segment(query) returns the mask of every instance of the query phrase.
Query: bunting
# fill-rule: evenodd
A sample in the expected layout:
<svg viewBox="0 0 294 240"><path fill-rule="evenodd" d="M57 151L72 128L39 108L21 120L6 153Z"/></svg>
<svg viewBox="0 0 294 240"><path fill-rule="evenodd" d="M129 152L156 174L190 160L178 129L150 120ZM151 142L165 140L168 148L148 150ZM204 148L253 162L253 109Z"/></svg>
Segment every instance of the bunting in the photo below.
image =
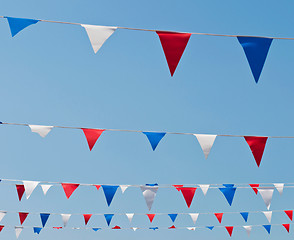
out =
<svg viewBox="0 0 294 240"><path fill-rule="evenodd" d="M15 227L16 238L18 239L19 236L23 229L23 227Z"/></svg>
<svg viewBox="0 0 294 240"><path fill-rule="evenodd" d="M205 197L207 193L210 186L209 184L204 184L200 185L201 184L198 185L202 191L204 195Z"/></svg>
<svg viewBox="0 0 294 240"><path fill-rule="evenodd" d="M217 213L213 214L215 215L220 224L221 224L223 215L223 213Z"/></svg>
<svg viewBox="0 0 294 240"><path fill-rule="evenodd" d="M30 196L39 183L40 182L34 181L23 181L23 184L24 186L27 199L29 199Z"/></svg>
<svg viewBox="0 0 294 240"><path fill-rule="evenodd" d="M258 194L258 190L259 184L249 184L254 192L255 192L256 196Z"/></svg>
<svg viewBox="0 0 294 240"><path fill-rule="evenodd" d="M38 134L42 137L45 138L48 134L53 128L53 126L49 126L35 125L28 125L30 128L32 133L33 132Z"/></svg>
<svg viewBox="0 0 294 240"><path fill-rule="evenodd" d="M48 184L45 184L41 185L42 190L44 194L45 195L46 195L48 191L48 190L53 186Z"/></svg>
<svg viewBox="0 0 294 240"><path fill-rule="evenodd" d="M233 186L227 186L224 188L220 188L218 189L222 192L230 206L232 205L232 203L235 193L236 189L234 186L233 188L234 184Z"/></svg>
<svg viewBox="0 0 294 240"><path fill-rule="evenodd" d="M7 18L11 32L12 37L13 37L18 33L27 27L33 24L35 24L39 22L39 20L32 19L18 18L8 17L4 17Z"/></svg>
<svg viewBox="0 0 294 240"><path fill-rule="evenodd" d="M276 188L280 195L282 195L284 186L284 183L274 183L275 188Z"/></svg>
<svg viewBox="0 0 294 240"><path fill-rule="evenodd" d="M42 229L43 228L38 227L34 227L33 229L34 233L39 234L40 234L40 233Z"/></svg>
<svg viewBox="0 0 294 240"><path fill-rule="evenodd" d="M92 214L83 214L84 219L85 223L86 226L88 223L88 222L92 216Z"/></svg>
<svg viewBox="0 0 294 240"><path fill-rule="evenodd" d="M79 184L69 183L61 183L62 186L64 190L65 194L68 200L70 197L73 193L79 186Z"/></svg>
<svg viewBox="0 0 294 240"><path fill-rule="evenodd" d="M82 128L83 131L87 140L89 147L90 151L91 151L95 144L98 139L105 130L103 129L90 129Z"/></svg>
<svg viewBox="0 0 294 240"><path fill-rule="evenodd" d="M108 206L110 206L110 205L117 190L118 186L112 186L106 185L102 185L102 188L104 192L105 196Z"/></svg>
<svg viewBox="0 0 294 240"><path fill-rule="evenodd" d="M150 143L153 150L154 152L156 148L159 143L165 135L167 133L147 132L143 132L141 133L145 134Z"/></svg>
<svg viewBox="0 0 294 240"><path fill-rule="evenodd" d="M131 224L134 214L135 213L126 213L126 215L128 219L130 222Z"/></svg>
<svg viewBox="0 0 294 240"><path fill-rule="evenodd" d="M269 223L271 222L272 215L272 211L265 211L263 212Z"/></svg>
<svg viewBox="0 0 294 240"><path fill-rule="evenodd" d="M29 213L25 212L19 212L20 225L21 223L21 226L26 219Z"/></svg>
<svg viewBox="0 0 294 240"><path fill-rule="evenodd" d="M231 226L225 226L225 227L227 231L231 238L232 235L233 229L235 227Z"/></svg>
<svg viewBox="0 0 294 240"><path fill-rule="evenodd" d="M155 214L146 214L149 219L150 223L152 223L155 216Z"/></svg>
<svg viewBox="0 0 294 240"><path fill-rule="evenodd" d="M243 227L246 231L248 235L249 237L252 229L252 226L243 226Z"/></svg>
<svg viewBox="0 0 294 240"><path fill-rule="evenodd" d="M50 215L49 213L40 213L41 223L42 221L42 225L44 228L46 224Z"/></svg>
<svg viewBox="0 0 294 240"><path fill-rule="evenodd" d="M206 159L207 159L212 147L217 136L217 135L198 134L194 134L194 135L197 139L203 151L205 158Z"/></svg>
<svg viewBox="0 0 294 240"><path fill-rule="evenodd" d="M290 227L290 224L282 224L289 234Z"/></svg>
<svg viewBox="0 0 294 240"><path fill-rule="evenodd" d="M109 226L114 215L115 214L104 214L105 219L108 225Z"/></svg>
<svg viewBox="0 0 294 240"><path fill-rule="evenodd" d="M0 212L0 222L1 222L3 218L4 218L7 213L8 212Z"/></svg>
<svg viewBox="0 0 294 240"><path fill-rule="evenodd" d="M247 222L249 214L248 212L242 212L240 213L243 218L245 222Z"/></svg>
<svg viewBox="0 0 294 240"><path fill-rule="evenodd" d="M155 199L158 188L158 186L142 186L140 187L143 194L143 196L145 199L147 206L149 210L150 211L152 207L154 200Z"/></svg>
<svg viewBox="0 0 294 240"><path fill-rule="evenodd" d="M291 221L293 220L293 210L286 210L284 211L287 216L288 216Z"/></svg>
<svg viewBox="0 0 294 240"><path fill-rule="evenodd" d="M268 210L270 207L273 194L274 190L273 188L259 188L258 190L261 196L264 201Z"/></svg>
<svg viewBox="0 0 294 240"><path fill-rule="evenodd" d="M19 198L19 200L20 202L25 191L24 185L18 184L16 184L17 193Z"/></svg>
<svg viewBox="0 0 294 240"><path fill-rule="evenodd" d="M264 150L268 137L264 137L248 136L244 136L245 139L251 150L256 162L257 166L259 167L260 165Z"/></svg>
<svg viewBox="0 0 294 240"><path fill-rule="evenodd" d="M61 214L62 219L64 227L66 227L69 220L71 216L71 214Z"/></svg>
<svg viewBox="0 0 294 240"><path fill-rule="evenodd" d="M183 196L185 200L188 207L189 209L190 207L190 206L194 197L196 189L198 188L194 187L196 188L190 187L182 187L180 188L179 188L182 193Z"/></svg>
<svg viewBox="0 0 294 240"><path fill-rule="evenodd" d="M199 214L199 213L189 213L189 215L190 215L192 220L195 225L198 218Z"/></svg>
<svg viewBox="0 0 294 240"><path fill-rule="evenodd" d="M123 194L130 185L120 185L120 188L122 192Z"/></svg>
<svg viewBox="0 0 294 240"><path fill-rule="evenodd" d="M271 230L271 225L263 225L264 229L268 232L269 235Z"/></svg>
<svg viewBox="0 0 294 240"><path fill-rule="evenodd" d="M173 222L175 222L176 218L177 218L178 214L168 214L168 215L172 221Z"/></svg>

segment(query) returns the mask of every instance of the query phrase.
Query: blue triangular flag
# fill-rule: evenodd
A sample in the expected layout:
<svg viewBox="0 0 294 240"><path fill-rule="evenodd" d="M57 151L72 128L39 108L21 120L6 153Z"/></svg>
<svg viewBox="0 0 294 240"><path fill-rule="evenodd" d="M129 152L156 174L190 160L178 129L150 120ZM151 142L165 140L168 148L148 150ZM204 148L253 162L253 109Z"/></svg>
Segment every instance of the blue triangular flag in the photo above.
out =
<svg viewBox="0 0 294 240"><path fill-rule="evenodd" d="M247 222L249 213L247 212L240 212L241 215L245 221L246 222Z"/></svg>
<svg viewBox="0 0 294 240"><path fill-rule="evenodd" d="M205 227L211 230L213 230L214 226L207 226Z"/></svg>
<svg viewBox="0 0 294 240"><path fill-rule="evenodd" d="M147 137L152 147L153 151L154 151L159 143L165 135L167 133L161 132L143 132Z"/></svg>
<svg viewBox="0 0 294 240"><path fill-rule="evenodd" d="M228 187L224 188L220 188L218 189L222 192L229 204L231 206L234 196L236 189L236 188L231 187Z"/></svg>
<svg viewBox="0 0 294 240"><path fill-rule="evenodd" d="M40 21L38 20L32 19L16 18L10 17L6 17L8 21L10 28L12 36L13 37L19 32L25 28L33 24L35 24Z"/></svg>
<svg viewBox="0 0 294 240"><path fill-rule="evenodd" d="M106 221L108 225L109 226L112 219L114 215L115 214L104 214Z"/></svg>
<svg viewBox="0 0 294 240"><path fill-rule="evenodd" d="M172 221L173 222L175 222L176 218L177 218L178 214L168 214Z"/></svg>
<svg viewBox="0 0 294 240"><path fill-rule="evenodd" d="M158 184L156 183L154 184L144 184L147 186L158 186Z"/></svg>
<svg viewBox="0 0 294 240"><path fill-rule="evenodd" d="M39 233L41 232L42 228L38 227L33 227L33 229L34 233L40 234Z"/></svg>
<svg viewBox="0 0 294 240"><path fill-rule="evenodd" d="M223 186L228 187L234 187L234 184L223 184Z"/></svg>
<svg viewBox="0 0 294 240"><path fill-rule="evenodd" d="M158 227L151 227L148 229L154 230L158 230Z"/></svg>
<svg viewBox="0 0 294 240"><path fill-rule="evenodd" d="M92 231L93 229L96 233L98 230L101 230L101 228L92 228Z"/></svg>
<svg viewBox="0 0 294 240"><path fill-rule="evenodd" d="M44 226L45 228L46 222L47 222L50 215L51 214L45 213L40 213L41 220L43 228Z"/></svg>
<svg viewBox="0 0 294 240"><path fill-rule="evenodd" d="M263 226L266 230L268 233L269 235L271 230L271 225L263 225Z"/></svg>
<svg viewBox="0 0 294 240"><path fill-rule="evenodd" d="M244 37L238 36L240 37L237 37L239 42L243 48L249 64L256 83L258 83L259 78L263 68L267 55L273 39L269 38L248 37Z"/></svg>
<svg viewBox="0 0 294 240"><path fill-rule="evenodd" d="M105 196L108 206L110 206L110 205L115 194L117 190L118 186L112 186L106 185L102 185L102 186Z"/></svg>

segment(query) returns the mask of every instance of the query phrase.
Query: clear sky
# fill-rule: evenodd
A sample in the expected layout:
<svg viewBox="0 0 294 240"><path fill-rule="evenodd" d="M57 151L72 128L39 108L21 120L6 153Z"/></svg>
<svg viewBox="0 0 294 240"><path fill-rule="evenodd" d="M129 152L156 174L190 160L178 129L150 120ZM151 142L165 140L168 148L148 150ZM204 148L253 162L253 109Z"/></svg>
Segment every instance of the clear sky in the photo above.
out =
<svg viewBox="0 0 294 240"><path fill-rule="evenodd" d="M95 56L85 31L83 27L48 23L39 23L26 29L12 39L6 19L0 19L0 62L1 96L0 121L35 124L103 128L219 134L294 136L293 121L293 110L294 40L274 40L258 84L255 83L242 49L236 38L192 36L172 79L159 40L155 33L125 30L117 30ZM104 132L91 153L81 130L53 129L45 139L31 132L28 127L0 126L1 161L0 178L69 182L119 184L244 183L293 182L293 153L294 139L269 139L260 168L257 167L247 144L242 138L218 137L209 157L206 161L196 138L192 136L167 135L153 152L145 136L139 133ZM132 0L118 1L78 1L74 0L26 1L14 0L0 3L1 15L102 25L194 32L293 37L293 1L197 1L169 1L163 0L136 1ZM91 188L79 188L68 201L61 187L53 187L44 197L40 187L35 190L29 200L18 202L15 187L11 185L0 185L1 209L9 211L72 213L149 213L139 188L128 189L123 196L119 189L111 206L107 207L102 191ZM238 189L232 207L228 206L220 192L214 189L209 190L206 196L198 189L190 209L185 204L181 194L174 189L159 189L151 213L263 211L267 210L260 196L256 196L251 189ZM223 239L229 237L224 228L218 228L212 231L201 229L196 231L178 230L146 231L103 231L45 230L38 236L33 235L32 229L25 229L18 238L26 240L38 237L43 240L54 239L151 239ZM151 225L146 216L135 216L131 225L125 216L114 217L112 226L119 225L123 227L150 226L167 227L173 224L167 216L158 216ZM252 229L251 239L293 239L293 230L288 234L282 226L273 227L269 236L263 228ZM224 215L222 226L241 225L268 224L263 214L253 214L245 224L240 215ZM271 210L293 209L294 190L287 188L281 197L275 190ZM196 226L219 225L215 216L199 216ZM1 224L10 226L19 225L18 215L11 213L4 218ZM289 223L289 219L282 213L273 213L272 224ZM176 226L194 226L189 216L181 216L175 222ZM89 226L107 227L104 218L97 216L89 221ZM23 225L32 226L42 226L39 217L32 214ZM232 239L248 239L244 229L238 228L234 231ZM83 226L82 216L73 216L68 227ZM60 226L62 222L60 216L52 216L48 222L48 226ZM4 239L15 239L13 229L5 229L0 235Z"/></svg>

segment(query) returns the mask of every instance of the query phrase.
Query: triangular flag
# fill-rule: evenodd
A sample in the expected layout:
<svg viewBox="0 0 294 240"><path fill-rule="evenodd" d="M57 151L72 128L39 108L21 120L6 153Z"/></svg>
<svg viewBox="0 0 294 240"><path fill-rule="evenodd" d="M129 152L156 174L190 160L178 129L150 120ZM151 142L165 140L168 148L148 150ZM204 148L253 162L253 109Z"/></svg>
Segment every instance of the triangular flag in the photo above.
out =
<svg viewBox="0 0 294 240"><path fill-rule="evenodd" d="M125 191L130 185L120 185L120 187L123 194Z"/></svg>
<svg viewBox="0 0 294 240"><path fill-rule="evenodd" d="M224 188L220 188L218 189L222 192L230 206L232 205L232 203L236 189L237 188L231 187L228 187Z"/></svg>
<svg viewBox="0 0 294 240"><path fill-rule="evenodd" d="M121 227L116 225L116 226L111 229L121 229Z"/></svg>
<svg viewBox="0 0 294 240"><path fill-rule="evenodd" d="M170 218L172 221L173 222L175 222L176 218L177 218L178 214L168 214Z"/></svg>
<svg viewBox="0 0 294 240"><path fill-rule="evenodd" d="M44 195L46 195L48 191L52 186L52 185L43 184L42 186L41 184L41 187L43 191Z"/></svg>
<svg viewBox="0 0 294 240"><path fill-rule="evenodd" d="M29 213L23 212L19 212L20 225L21 223L21 226L27 217Z"/></svg>
<svg viewBox="0 0 294 240"><path fill-rule="evenodd" d="M150 211L152 207L154 200L155 199L158 188L158 186L142 186L140 187L143 195L145 199L147 206L149 210Z"/></svg>
<svg viewBox="0 0 294 240"><path fill-rule="evenodd" d="M246 231L248 235L249 237L252 229L252 226L243 226L243 227Z"/></svg>
<svg viewBox="0 0 294 240"><path fill-rule="evenodd" d="M115 214L104 214L104 216L108 225L109 226L114 215Z"/></svg>
<svg viewBox="0 0 294 240"><path fill-rule="evenodd" d="M40 21L38 20L32 19L16 18L10 17L6 17L8 21L10 28L12 37L13 37L22 30L27 27L33 24L35 24Z"/></svg>
<svg viewBox="0 0 294 240"><path fill-rule="evenodd" d="M247 58L249 64L256 83L258 83L259 78L263 68L267 55L273 39L269 38L247 37L243 37L239 36L237 38L243 49Z"/></svg>
<svg viewBox="0 0 294 240"><path fill-rule="evenodd" d="M198 134L193 134L197 139L203 151L205 158L206 159L207 159L211 149L217 136L217 135Z"/></svg>
<svg viewBox="0 0 294 240"><path fill-rule="evenodd" d="M154 231L159 229L157 228L159 227L149 227L150 230L154 230Z"/></svg>
<svg viewBox="0 0 294 240"><path fill-rule="evenodd" d="M110 205L115 194L117 190L118 186L102 185L102 188L104 192L105 196L108 206L110 206Z"/></svg>
<svg viewBox="0 0 294 240"><path fill-rule="evenodd" d="M61 214L62 219L64 227L66 227L67 224L71 216L71 214Z"/></svg>
<svg viewBox="0 0 294 240"><path fill-rule="evenodd" d="M163 133L159 132L143 132L141 133L145 134L149 141L152 147L152 148L154 152L156 148L159 143L165 135L167 133L161 132Z"/></svg>
<svg viewBox="0 0 294 240"><path fill-rule="evenodd" d="M195 225L198 218L199 214L200 213L189 213L189 215L190 215L192 220L194 223Z"/></svg>
<svg viewBox="0 0 294 240"><path fill-rule="evenodd" d="M226 229L230 236L231 238L233 230L234 227L232 226L225 226Z"/></svg>
<svg viewBox="0 0 294 240"><path fill-rule="evenodd" d="M258 188L258 190L260 194L266 205L267 209L269 209L271 204L271 202L274 190L273 188Z"/></svg>
<svg viewBox="0 0 294 240"><path fill-rule="evenodd" d="M7 212L0 212L0 223L5 216Z"/></svg>
<svg viewBox="0 0 294 240"><path fill-rule="evenodd" d="M23 229L23 227L15 227L16 238L18 238Z"/></svg>
<svg viewBox="0 0 294 240"><path fill-rule="evenodd" d="M201 185L200 184L198 185L202 191L204 195L205 197L210 186L209 184Z"/></svg>
<svg viewBox="0 0 294 240"><path fill-rule="evenodd" d="M220 224L222 221L223 213L214 213L214 214L219 222Z"/></svg>
<svg viewBox="0 0 294 240"><path fill-rule="evenodd" d="M117 27L98 26L94 25L87 25L83 24L80 26L84 27L87 33L92 46L95 53L97 53L104 43L114 32L117 28Z"/></svg>
<svg viewBox="0 0 294 240"><path fill-rule="evenodd" d="M187 227L188 230L194 230L192 231L196 230L196 227Z"/></svg>
<svg viewBox="0 0 294 240"><path fill-rule="evenodd" d="M259 184L249 184L257 196Z"/></svg>
<svg viewBox="0 0 294 240"><path fill-rule="evenodd" d="M50 215L49 213L40 213L41 223L42 221L42 225L44 228L46 224Z"/></svg>
<svg viewBox="0 0 294 240"><path fill-rule="evenodd" d="M269 235L271 230L271 225L263 225L263 226L268 233Z"/></svg>
<svg viewBox="0 0 294 240"><path fill-rule="evenodd" d="M284 183L275 183L273 184L279 193L281 195L282 195L284 186Z"/></svg>
<svg viewBox="0 0 294 240"><path fill-rule="evenodd" d="M196 189L198 188L194 187L182 187L180 188L179 188L182 193L183 196L185 200L188 207L189 209L190 207L190 206L194 197Z"/></svg>
<svg viewBox="0 0 294 240"><path fill-rule="evenodd" d="M135 231L139 228L134 227L132 227L133 231Z"/></svg>
<svg viewBox="0 0 294 240"><path fill-rule="evenodd" d="M24 185L16 184L17 193L18 193L19 200L20 202L25 191Z"/></svg>
<svg viewBox="0 0 294 240"><path fill-rule="evenodd" d="M0 232L3 230L4 226L5 225L0 225Z"/></svg>
<svg viewBox="0 0 294 240"><path fill-rule="evenodd" d="M182 33L172 32L156 31L160 39L161 44L168 64L170 71L172 77L174 73L181 58L184 51L189 40L190 39L191 33Z"/></svg>
<svg viewBox="0 0 294 240"><path fill-rule="evenodd" d="M39 234L40 234L41 230L43 229L39 227L33 227L33 229L34 233Z"/></svg>
<svg viewBox="0 0 294 240"><path fill-rule="evenodd" d="M289 233L290 228L290 224L281 224L284 226L288 233Z"/></svg>
<svg viewBox="0 0 294 240"><path fill-rule="evenodd" d="M128 219L130 222L131 224L134 214L135 213L126 213L126 215Z"/></svg>
<svg viewBox="0 0 294 240"><path fill-rule="evenodd" d="M241 215L245 221L246 222L247 222L249 214L248 212L240 212Z"/></svg>
<svg viewBox="0 0 294 240"><path fill-rule="evenodd" d="M292 221L293 217L293 210L286 210L284 211L291 221Z"/></svg>
<svg viewBox="0 0 294 240"><path fill-rule="evenodd" d="M172 185L178 190L176 191L180 191L181 189L184 185Z"/></svg>
<svg viewBox="0 0 294 240"><path fill-rule="evenodd" d="M70 197L73 193L79 186L79 184L69 183L61 183L62 186L64 190L65 194L68 200Z"/></svg>
<svg viewBox="0 0 294 240"><path fill-rule="evenodd" d="M251 150L256 162L258 167L260 166L260 165L264 150L268 137L264 137L248 136L244 136L244 138L249 146Z"/></svg>
<svg viewBox="0 0 294 240"><path fill-rule="evenodd" d="M101 230L101 228L92 228L92 231L93 229L96 233L98 230Z"/></svg>
<svg viewBox="0 0 294 240"><path fill-rule="evenodd" d="M100 189L101 185L94 185L98 191Z"/></svg>
<svg viewBox="0 0 294 240"><path fill-rule="evenodd" d="M92 129L82 128L83 131L87 140L89 147L90 151L91 151L95 144L98 139L105 130L106 129Z"/></svg>
<svg viewBox="0 0 294 240"><path fill-rule="evenodd" d="M85 223L86 226L88 223L88 222L92 216L92 214L83 214Z"/></svg>
<svg viewBox="0 0 294 240"><path fill-rule="evenodd" d="M176 228L173 224L172 226L167 229L175 229Z"/></svg>
<svg viewBox="0 0 294 240"><path fill-rule="evenodd" d="M32 132L37 133L42 137L43 137L43 138L47 136L47 135L53 128L53 126L49 126L35 125L28 125L30 128Z"/></svg>
<svg viewBox="0 0 294 240"><path fill-rule="evenodd" d="M271 222L272 215L272 211L263 211L263 212L269 223Z"/></svg>
<svg viewBox="0 0 294 240"><path fill-rule="evenodd" d="M211 230L213 230L214 226L207 226L205 227Z"/></svg>
<svg viewBox="0 0 294 240"><path fill-rule="evenodd" d="M155 216L155 214L146 214L150 221L151 224Z"/></svg>
<svg viewBox="0 0 294 240"><path fill-rule="evenodd" d="M58 230L64 228L62 227L53 227L53 229L57 229ZM77 228L72 228L75 229L79 229Z"/></svg>
<svg viewBox="0 0 294 240"><path fill-rule="evenodd" d="M34 181L23 181L23 184L24 186L27 199L29 199L30 196L39 183L40 182Z"/></svg>

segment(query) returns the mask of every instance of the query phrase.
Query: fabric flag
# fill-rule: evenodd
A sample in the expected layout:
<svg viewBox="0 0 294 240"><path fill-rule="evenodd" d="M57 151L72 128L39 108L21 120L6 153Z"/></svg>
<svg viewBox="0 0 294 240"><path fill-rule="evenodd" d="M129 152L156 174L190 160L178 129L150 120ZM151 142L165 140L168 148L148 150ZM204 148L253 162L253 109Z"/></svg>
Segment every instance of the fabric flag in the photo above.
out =
<svg viewBox="0 0 294 240"><path fill-rule="evenodd" d="M92 216L92 214L83 214L85 223L86 226L88 223L88 222Z"/></svg>
<svg viewBox="0 0 294 240"><path fill-rule="evenodd" d="M30 128L32 132L37 133L42 137L45 138L49 132L53 129L53 126L49 126L35 125L28 125Z"/></svg>
<svg viewBox="0 0 294 240"><path fill-rule="evenodd" d="M293 220L293 210L286 210L284 211L291 221ZM0 221L1 221L1 220L0 219Z"/></svg>
<svg viewBox="0 0 294 240"><path fill-rule="evenodd" d="M209 184L201 185L200 184L198 185L202 191L204 195L205 197L210 186Z"/></svg>
<svg viewBox="0 0 294 240"><path fill-rule="evenodd" d="M172 226L167 229L175 229L176 228L173 224Z"/></svg>
<svg viewBox="0 0 294 240"><path fill-rule="evenodd" d="M180 60L189 40L191 35L190 33L182 33L172 32L156 31L159 37L165 56L170 70L171 75L172 77L174 73Z"/></svg>
<svg viewBox="0 0 294 240"><path fill-rule="evenodd" d="M39 227L33 227L33 229L34 233L39 234L40 234L41 230L43 229Z"/></svg>
<svg viewBox="0 0 294 240"><path fill-rule="evenodd" d="M64 190L65 194L68 200L70 197L73 193L79 186L79 184L69 183L61 183L62 186Z"/></svg>
<svg viewBox="0 0 294 240"><path fill-rule="evenodd" d="M1 222L3 218L4 218L7 213L8 212L0 212L0 222Z"/></svg>
<svg viewBox="0 0 294 240"><path fill-rule="evenodd" d="M211 230L213 230L214 226L207 226L205 227Z"/></svg>
<svg viewBox="0 0 294 240"><path fill-rule="evenodd" d="M64 227L66 227L67 224L71 216L71 214L61 214L62 219Z"/></svg>
<svg viewBox="0 0 294 240"><path fill-rule="evenodd" d="M132 227L132 228L134 232L139 228L134 227Z"/></svg>
<svg viewBox="0 0 294 240"><path fill-rule="evenodd" d="M189 209L190 207L190 206L194 197L196 189L198 188L194 187L182 187L180 188L179 188L182 193L183 196L185 200L188 207Z"/></svg>
<svg viewBox="0 0 294 240"><path fill-rule="evenodd" d="M249 146L255 159L257 166L259 167L260 165L264 150L268 137L264 137L248 136L244 136L244 138Z"/></svg>
<svg viewBox="0 0 294 240"><path fill-rule="evenodd" d="M87 25L83 24L80 26L84 27L87 33L93 49L95 53L97 53L104 43L114 32L117 28L117 27L98 26L94 25Z"/></svg>
<svg viewBox="0 0 294 240"><path fill-rule="evenodd" d="M30 196L39 183L40 182L34 181L23 181L23 184L24 186L27 199L29 199Z"/></svg>
<svg viewBox="0 0 294 240"><path fill-rule="evenodd" d="M192 230L195 231L196 229L196 227L187 227L188 230Z"/></svg>
<svg viewBox="0 0 294 240"><path fill-rule="evenodd" d="M268 233L269 235L271 230L271 225L263 225L263 226Z"/></svg>
<svg viewBox="0 0 294 240"><path fill-rule="evenodd" d="M284 183L275 183L273 184L279 193L281 195L282 195L284 186Z"/></svg>
<svg viewBox="0 0 294 240"><path fill-rule="evenodd" d="M116 226L111 229L121 229L121 227L117 225Z"/></svg>
<svg viewBox="0 0 294 240"><path fill-rule="evenodd" d="M198 134L193 134L197 139L203 151L205 158L206 159L207 159L211 149L217 136L217 135Z"/></svg>
<svg viewBox="0 0 294 240"><path fill-rule="evenodd" d="M131 185L120 185L120 188L123 194L125 191L125 190Z"/></svg>
<svg viewBox="0 0 294 240"><path fill-rule="evenodd" d="M104 194L108 205L109 207L117 190L118 186L102 185L102 190L103 188Z"/></svg>
<svg viewBox="0 0 294 240"><path fill-rule="evenodd" d="M235 194L236 188L234 187L227 187L223 188L220 188L218 189L222 192L230 206L232 205L232 202Z"/></svg>
<svg viewBox="0 0 294 240"><path fill-rule="evenodd" d="M225 226L226 229L230 236L231 238L233 230L234 227L232 226Z"/></svg>
<svg viewBox="0 0 294 240"><path fill-rule="evenodd" d="M281 224L284 226L288 233L289 233L290 228L290 224Z"/></svg>
<svg viewBox="0 0 294 240"><path fill-rule="evenodd" d="M92 228L92 231L93 229L96 233L98 230L101 230L101 228Z"/></svg>
<svg viewBox="0 0 294 240"><path fill-rule="evenodd" d="M249 214L248 212L240 212L241 215L245 221L246 222L247 222Z"/></svg>
<svg viewBox="0 0 294 240"><path fill-rule="evenodd" d="M131 224L134 214L135 213L126 213L126 215L128 219L130 222Z"/></svg>
<svg viewBox="0 0 294 240"><path fill-rule="evenodd" d="M146 203L149 210L150 211L152 207L154 200L155 199L158 188L158 186L142 186L140 187L144 198L145 198Z"/></svg>
<svg viewBox="0 0 294 240"><path fill-rule="evenodd" d="M96 187L97 191L100 189L101 185L93 185Z"/></svg>
<svg viewBox="0 0 294 240"><path fill-rule="evenodd" d="M27 27L33 24L35 24L40 21L39 20L31 19L18 18L8 17L4 17L7 18L10 28L12 37L13 37L22 30Z"/></svg>
<svg viewBox="0 0 294 240"><path fill-rule="evenodd" d="M168 214L170 218L172 221L173 222L175 222L176 218L177 218L178 214Z"/></svg>
<svg viewBox="0 0 294 240"><path fill-rule="evenodd" d="M189 213L189 215L190 215L192 220L194 223L195 225L198 218L199 214L200 213Z"/></svg>
<svg viewBox="0 0 294 240"><path fill-rule="evenodd" d="M25 191L24 185L18 184L16 184L17 193L18 193L19 200L20 202Z"/></svg>
<svg viewBox="0 0 294 240"><path fill-rule="evenodd" d="M176 191L181 191L181 188L185 185L172 185L178 190Z"/></svg>
<svg viewBox="0 0 294 240"><path fill-rule="evenodd" d="M271 222L272 215L272 211L263 211L263 212L269 223Z"/></svg>
<svg viewBox="0 0 294 240"><path fill-rule="evenodd" d="M87 140L89 147L90 151L91 151L95 144L98 139L105 130L106 129L92 129L82 128L83 131Z"/></svg>
<svg viewBox="0 0 294 240"><path fill-rule="evenodd" d="M239 36L237 38L243 49L249 64L256 83L258 83L259 78L263 68L267 55L273 39L269 38L247 37L243 37Z"/></svg>
<svg viewBox="0 0 294 240"><path fill-rule="evenodd" d="M266 205L267 209L271 208L270 207L273 194L274 190L273 188L259 188L258 190L260 194Z"/></svg>
<svg viewBox="0 0 294 240"><path fill-rule="evenodd" d="M243 226L243 227L246 231L248 235L249 237L252 229L252 226Z"/></svg>
<svg viewBox="0 0 294 240"><path fill-rule="evenodd" d="M115 214L104 214L104 216L108 225L109 226L114 215Z"/></svg>
<svg viewBox="0 0 294 240"><path fill-rule="evenodd" d="M167 133L161 132L143 132L141 133L145 134L149 141L153 150L154 152L156 148L159 143L165 135Z"/></svg>
<svg viewBox="0 0 294 240"><path fill-rule="evenodd" d="M62 227L53 227L53 229L57 229L58 230L62 229ZM78 228L73 228L76 229L80 229Z"/></svg>
<svg viewBox="0 0 294 240"><path fill-rule="evenodd" d="M157 228L159 227L149 227L150 230L154 230L154 231L159 229Z"/></svg>
<svg viewBox="0 0 294 240"><path fill-rule="evenodd" d="M40 213L41 223L42 221L42 225L44 228L46 224L50 215L49 213Z"/></svg>
<svg viewBox="0 0 294 240"><path fill-rule="evenodd" d="M21 223L21 226L26 219L29 213L23 212L19 212L20 225Z"/></svg>
<svg viewBox="0 0 294 240"><path fill-rule="evenodd" d="M221 225L223 214L224 213L214 213L214 214Z"/></svg>
<svg viewBox="0 0 294 240"><path fill-rule="evenodd" d="M259 184L249 184L257 196Z"/></svg>
<svg viewBox="0 0 294 240"><path fill-rule="evenodd" d="M146 214L150 221L151 224L155 216L155 214Z"/></svg>
<svg viewBox="0 0 294 240"><path fill-rule="evenodd" d="M0 225L0 232L3 230L4 226L5 225Z"/></svg>
<svg viewBox="0 0 294 240"><path fill-rule="evenodd" d="M41 186L41 187L43 191L44 195L46 195L48 191L53 185L50 185L44 184L42 185Z"/></svg>
<svg viewBox="0 0 294 240"><path fill-rule="evenodd" d="M18 227L16 226L15 228L16 238L18 238L23 229L23 227Z"/></svg>

